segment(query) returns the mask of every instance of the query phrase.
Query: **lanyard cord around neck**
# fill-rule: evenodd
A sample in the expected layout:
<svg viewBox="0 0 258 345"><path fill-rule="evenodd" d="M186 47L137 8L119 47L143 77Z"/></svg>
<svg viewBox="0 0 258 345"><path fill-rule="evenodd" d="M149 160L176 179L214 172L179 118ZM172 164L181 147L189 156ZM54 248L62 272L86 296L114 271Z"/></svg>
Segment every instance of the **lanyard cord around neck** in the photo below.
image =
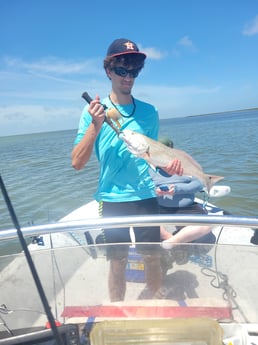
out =
<svg viewBox="0 0 258 345"><path fill-rule="evenodd" d="M126 115L122 113L121 112L118 108L112 101L110 95L108 96L110 101L113 106L121 115L122 116L128 118L134 115L136 108L135 100L134 100L133 96L131 96L132 98L133 105L133 109L131 113L130 114L126 114Z"/></svg>

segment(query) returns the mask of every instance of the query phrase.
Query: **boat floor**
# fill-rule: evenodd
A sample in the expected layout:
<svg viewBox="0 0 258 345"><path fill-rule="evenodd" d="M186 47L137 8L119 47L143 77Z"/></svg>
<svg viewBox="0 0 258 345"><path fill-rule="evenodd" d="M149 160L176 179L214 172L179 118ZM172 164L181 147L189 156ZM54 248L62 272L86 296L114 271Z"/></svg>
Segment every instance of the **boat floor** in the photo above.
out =
<svg viewBox="0 0 258 345"><path fill-rule="evenodd" d="M140 318L171 317L176 316L185 317L204 316L235 323L257 323L258 301L256 297L257 289L257 282L254 274L258 266L258 246L231 246L227 245L211 246L209 252L203 253L203 248L185 256L189 248L185 245L162 253L168 262L166 268L162 286L155 296L149 296L143 275L141 256L136 253L134 248L131 249L131 262L135 269L127 269L127 287L125 300L121 302L111 303L109 299L108 282L109 263L104 255L103 247L93 247L97 253L97 258L92 258L88 247L79 246L37 251L32 252L33 258L48 299L57 319L62 322L85 322L89 317L100 318ZM5 321L11 329L22 328L30 325L37 326L44 325L47 321L46 316L33 280L25 259L20 253L1 273L1 304L6 306ZM248 290L243 283L248 281Z"/></svg>

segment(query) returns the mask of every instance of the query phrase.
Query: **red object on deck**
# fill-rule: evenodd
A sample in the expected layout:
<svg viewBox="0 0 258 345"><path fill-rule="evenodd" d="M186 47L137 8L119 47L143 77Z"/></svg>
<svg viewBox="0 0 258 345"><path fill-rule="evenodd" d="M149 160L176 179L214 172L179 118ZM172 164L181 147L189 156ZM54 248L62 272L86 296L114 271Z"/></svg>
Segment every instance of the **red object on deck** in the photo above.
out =
<svg viewBox="0 0 258 345"><path fill-rule="evenodd" d="M51 327L50 322L48 321L45 326L46 329L50 329ZM55 321L55 325L58 327L62 325L63 324L58 321Z"/></svg>
<svg viewBox="0 0 258 345"><path fill-rule="evenodd" d="M106 306L105 305L101 306L91 306L87 307L81 306L66 306L61 316L64 317L89 317L112 318L128 318L132 317L137 318L151 318L155 317L160 318L174 318L203 317L208 317L218 319L232 318L231 308L227 307L195 306L114 306L110 305Z"/></svg>

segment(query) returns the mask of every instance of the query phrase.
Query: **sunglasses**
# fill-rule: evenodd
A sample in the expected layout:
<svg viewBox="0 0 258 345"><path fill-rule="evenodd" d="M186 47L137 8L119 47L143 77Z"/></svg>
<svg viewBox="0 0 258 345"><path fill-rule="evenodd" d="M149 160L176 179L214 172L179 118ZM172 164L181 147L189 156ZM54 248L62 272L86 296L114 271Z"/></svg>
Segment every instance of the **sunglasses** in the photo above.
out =
<svg viewBox="0 0 258 345"><path fill-rule="evenodd" d="M131 69L129 70L123 67L115 67L112 69L115 73L115 74L121 77L126 77L129 73L129 77L134 78L136 78L138 75L140 71L139 69Z"/></svg>

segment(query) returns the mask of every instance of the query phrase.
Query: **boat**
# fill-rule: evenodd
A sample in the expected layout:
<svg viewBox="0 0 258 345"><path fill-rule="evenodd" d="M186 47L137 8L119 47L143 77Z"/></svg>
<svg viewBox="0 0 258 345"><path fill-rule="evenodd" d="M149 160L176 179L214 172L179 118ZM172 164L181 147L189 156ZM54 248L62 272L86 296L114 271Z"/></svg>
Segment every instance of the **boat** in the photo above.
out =
<svg viewBox="0 0 258 345"><path fill-rule="evenodd" d="M234 216L207 202L208 215L163 215L98 218L96 201L92 201L76 210L57 222L49 224L4 230L0 232L0 241L7 241L16 238L20 231L27 242L30 262L24 251L8 255L0 256L1 280L0 309L0 344L36 344L93 345L152 344L159 345L176 344L213 345L217 344L232 345L251 345L258 344L258 301L257 296L258 282L256 277L258 264L258 246L251 242L258 227L258 218ZM108 290L108 283L109 262L106 258L106 248L111 244L95 243L97 236L103 228L143 226L160 225L173 226L177 224L211 224L217 240L213 243L189 243L179 244L170 249L163 248L160 243L145 243L140 245L148 249L151 258L159 255L163 273L162 287L153 295L148 294L144 263L139 244L134 242L122 245L130 246L126 271L126 295L123 301L110 302ZM31 266L35 268L36 278L33 270Z"/></svg>

